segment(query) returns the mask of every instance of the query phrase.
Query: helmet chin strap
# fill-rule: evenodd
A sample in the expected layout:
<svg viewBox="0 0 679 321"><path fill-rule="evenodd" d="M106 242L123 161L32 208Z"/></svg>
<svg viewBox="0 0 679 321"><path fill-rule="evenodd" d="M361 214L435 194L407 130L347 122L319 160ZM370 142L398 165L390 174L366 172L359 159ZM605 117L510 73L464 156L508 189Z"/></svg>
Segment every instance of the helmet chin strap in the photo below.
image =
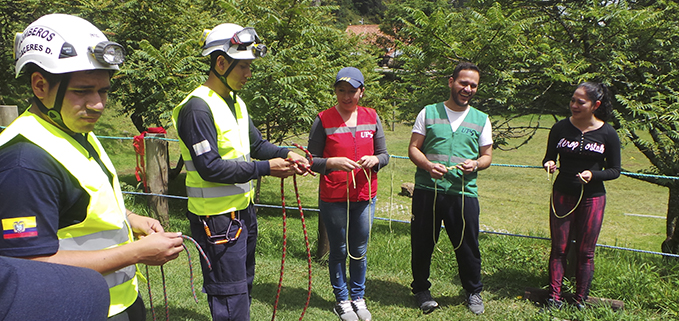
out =
<svg viewBox="0 0 679 321"><path fill-rule="evenodd" d="M235 90L229 86L227 79L227 78L231 71L235 68L238 63L238 60L234 59L230 65L224 73L220 75L216 70L214 67L210 69L231 92L235 92Z"/></svg>
<svg viewBox="0 0 679 321"><path fill-rule="evenodd" d="M38 107L41 112L46 115L55 123L63 129L71 131L65 124L61 115L61 111L64 97L70 81L70 74L66 74L61 77L60 85L59 85L55 99L53 108L50 109L45 106L43 102L34 95L33 101Z"/></svg>

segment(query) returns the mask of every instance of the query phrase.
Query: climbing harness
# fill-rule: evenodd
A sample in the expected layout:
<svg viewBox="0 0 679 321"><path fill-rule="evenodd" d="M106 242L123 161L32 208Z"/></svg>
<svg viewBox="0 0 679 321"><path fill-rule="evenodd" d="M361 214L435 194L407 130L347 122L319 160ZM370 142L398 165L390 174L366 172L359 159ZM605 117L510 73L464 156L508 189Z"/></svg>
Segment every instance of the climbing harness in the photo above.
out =
<svg viewBox="0 0 679 321"><path fill-rule="evenodd" d="M563 215L558 215L556 211L554 206L553 195L553 186L555 181L553 178L554 174L552 173L548 173L548 179L549 179L551 183L550 196L550 205L553 212L556 218L561 219L565 218L575 211L579 205L582 199L584 192L584 184L581 184L581 189L579 198L575 206L567 213ZM584 181L580 175L579 173L578 176L579 178Z"/></svg>
<svg viewBox="0 0 679 321"><path fill-rule="evenodd" d="M293 174L293 183L297 200L298 207L302 224L308 260L308 290L306 302L300 317L299 320L302 320L308 307L310 301L312 286L312 264L311 253L307 230L306 224L296 179L297 174ZM271 321L275 320L282 285L287 247L287 220L284 190L284 178L281 178L281 196L283 223L283 241L282 250L281 269L273 311L272 317ZM297 165L302 167L305 172L315 176L315 173L311 171L311 166L313 158L310 152L299 144L293 143L291 144L303 151L309 159L309 165L304 164L293 160L289 158L286 160L293 162Z"/></svg>
<svg viewBox="0 0 679 321"><path fill-rule="evenodd" d="M460 170L462 172L461 179L462 179L461 186L461 199L462 197L461 206L461 216L463 225L459 244L453 249L454 251L460 248L462 244L466 227L466 222L464 213L465 207L465 193L464 171ZM436 205L438 193L437 185L438 179L434 180L434 199L432 209L433 207L433 238L434 246L437 242L436 237ZM457 168L458 164L459 166L465 163L459 163L453 166L445 167L450 171Z"/></svg>
<svg viewBox="0 0 679 321"><path fill-rule="evenodd" d="M186 245L182 243L182 246L187 254L188 261L190 274L190 284L194 300L198 304L198 299L196 295L194 284L194 277L192 265L191 256ZM163 265L161 265L160 268L163 287L166 320L169 321L169 307L167 295L166 280ZM150 279L149 274L148 265L146 265L146 276L149 299L150 308L152 312L152 316L154 321L156 320L156 316L155 311L153 304L153 298L151 290ZM192 238L185 235L180 236L185 240L189 240L194 244L201 255L205 260L209 268L211 269L211 264L207 256L203 250L197 242Z"/></svg>
<svg viewBox="0 0 679 321"><path fill-rule="evenodd" d="M367 244L365 253L359 257L355 257L350 253L349 238L350 204L351 206L349 191L349 174L347 171L347 180L346 184L347 190L347 208L346 221L345 236L345 240L347 255L352 259L357 261L363 259L367 254ZM371 183L372 173L371 169L366 170L365 168L361 168L367 179L368 183L369 198L369 202L368 206L370 221L369 228L368 243L371 235L372 223L372 218L375 213L370 213L371 209L373 205ZM354 171L352 169L351 173L353 185L354 189L356 189L356 184ZM371 171L369 176L368 171Z"/></svg>

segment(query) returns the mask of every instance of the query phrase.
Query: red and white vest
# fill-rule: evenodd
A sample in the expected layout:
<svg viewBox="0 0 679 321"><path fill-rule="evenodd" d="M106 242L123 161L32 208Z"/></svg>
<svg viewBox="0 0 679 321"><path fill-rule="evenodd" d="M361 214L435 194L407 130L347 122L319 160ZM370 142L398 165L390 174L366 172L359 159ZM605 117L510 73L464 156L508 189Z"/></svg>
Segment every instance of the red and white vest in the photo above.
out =
<svg viewBox="0 0 679 321"><path fill-rule="evenodd" d="M326 139L323 158L338 157L346 157L355 161L366 155L374 155L374 142L373 138L376 131L377 112L373 109L357 105L357 124L355 134L346 125L338 111L334 107L321 112L319 116L326 135ZM320 177L320 196L322 201L329 202L347 202L347 183L349 186L349 198L350 202L366 201L376 196L377 186L377 173L371 169L364 171L359 168L352 173L343 171L334 171ZM367 183L370 176L370 184Z"/></svg>

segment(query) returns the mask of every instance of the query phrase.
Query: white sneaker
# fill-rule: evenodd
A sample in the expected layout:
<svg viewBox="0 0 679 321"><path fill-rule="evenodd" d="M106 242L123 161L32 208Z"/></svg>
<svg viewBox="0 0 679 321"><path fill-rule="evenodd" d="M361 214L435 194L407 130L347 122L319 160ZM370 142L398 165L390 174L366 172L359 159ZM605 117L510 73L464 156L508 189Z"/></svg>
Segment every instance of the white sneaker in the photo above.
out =
<svg viewBox="0 0 679 321"><path fill-rule="evenodd" d="M359 319L357 315L354 311L351 301L347 300L336 303L333 311L341 320L346 321L358 321Z"/></svg>
<svg viewBox="0 0 679 321"><path fill-rule="evenodd" d="M353 309L361 321L371 321L371 314L368 310L364 299L362 297L361 299L353 300L351 303L353 307Z"/></svg>

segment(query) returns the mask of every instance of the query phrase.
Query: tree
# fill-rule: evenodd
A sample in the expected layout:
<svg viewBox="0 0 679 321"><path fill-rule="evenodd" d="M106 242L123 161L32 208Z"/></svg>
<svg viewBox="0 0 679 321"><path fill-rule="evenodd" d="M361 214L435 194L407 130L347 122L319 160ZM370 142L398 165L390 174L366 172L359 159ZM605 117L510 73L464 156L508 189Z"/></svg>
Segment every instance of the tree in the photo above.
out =
<svg viewBox="0 0 679 321"><path fill-rule="evenodd" d="M258 1L244 1L240 6L244 17L259 17L253 24L270 51L270 55L253 63L253 76L241 93L248 106L255 124L261 126L266 138L275 143L283 143L289 136L307 133L317 113L335 104L332 88L337 71L346 66L354 66L362 70L367 79L366 82L375 89L370 97L373 101L379 100L380 94L376 81L380 77L371 68L376 62L376 58L369 54L357 37L351 38L341 30L333 28L330 13L331 7L315 6L312 1L298 1L292 0L276 1L265 5Z"/></svg>
<svg viewBox="0 0 679 321"><path fill-rule="evenodd" d="M394 17L385 29L392 28L405 54L401 58L404 67L400 72L400 90L407 99L400 105L402 118L411 120L423 105L446 98L449 90L444 83L458 61L474 61L481 69L481 85L474 106L493 115L496 148L516 148L508 145L508 138L522 137L526 142L540 126L541 117L562 117L568 114L567 101L576 85L585 80L601 81L607 84L615 95L616 118L613 122L622 138L632 142L654 165L644 172L663 175L675 175L679 172L677 118L678 108L676 92L679 85L676 69L679 57L675 51L677 36L677 1L486 1L465 1L464 7L437 9L427 15L422 9L410 7L397 9L405 13ZM679 210L679 181L640 177L669 188L667 238L662 247L663 251L677 253L679 249L679 233L676 228ZM534 115L535 122L525 128L513 128L508 121L512 117Z"/></svg>

